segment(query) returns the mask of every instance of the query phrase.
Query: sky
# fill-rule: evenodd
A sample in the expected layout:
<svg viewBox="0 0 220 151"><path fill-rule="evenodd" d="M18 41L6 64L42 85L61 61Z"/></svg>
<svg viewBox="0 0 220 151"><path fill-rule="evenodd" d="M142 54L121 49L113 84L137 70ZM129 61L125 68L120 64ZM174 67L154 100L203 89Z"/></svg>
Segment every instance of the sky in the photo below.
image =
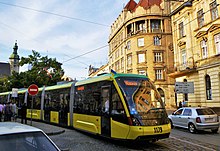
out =
<svg viewBox="0 0 220 151"><path fill-rule="evenodd" d="M8 62L13 49L16 39L18 44L18 54L20 57L27 57L32 54L32 50L39 52L43 56L47 56L50 58L56 58L57 61L63 64L62 67L65 71L65 75L78 80L84 79L88 77L88 67L91 65L97 68L108 63L108 40L110 32L110 27L122 11L124 6L128 3L129 0L63 0L65 1L57 0L33 0L29 1L25 0L0 0L0 62ZM29 67L25 66L20 67L20 71L26 71Z"/></svg>

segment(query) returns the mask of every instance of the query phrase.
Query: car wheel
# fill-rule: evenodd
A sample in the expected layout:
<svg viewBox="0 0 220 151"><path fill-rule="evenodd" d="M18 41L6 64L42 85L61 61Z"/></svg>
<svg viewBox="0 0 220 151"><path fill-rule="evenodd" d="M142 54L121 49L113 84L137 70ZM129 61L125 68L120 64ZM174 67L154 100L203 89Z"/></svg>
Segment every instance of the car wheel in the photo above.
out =
<svg viewBox="0 0 220 151"><path fill-rule="evenodd" d="M211 129L212 133L217 133L218 131L218 127L217 129L212 129L212 131Z"/></svg>
<svg viewBox="0 0 220 151"><path fill-rule="evenodd" d="M171 127L172 130L174 127L171 119L169 119Z"/></svg>
<svg viewBox="0 0 220 151"><path fill-rule="evenodd" d="M193 123L189 123L188 128L189 132L192 133L196 133L196 128L194 124Z"/></svg>

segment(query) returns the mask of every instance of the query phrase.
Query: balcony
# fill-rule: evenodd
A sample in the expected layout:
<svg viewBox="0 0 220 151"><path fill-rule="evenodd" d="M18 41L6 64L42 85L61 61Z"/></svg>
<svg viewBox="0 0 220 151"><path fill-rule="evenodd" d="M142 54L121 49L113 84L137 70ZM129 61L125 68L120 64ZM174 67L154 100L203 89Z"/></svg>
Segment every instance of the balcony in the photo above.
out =
<svg viewBox="0 0 220 151"><path fill-rule="evenodd" d="M161 33L163 31L159 28L155 28L150 31L153 33Z"/></svg>

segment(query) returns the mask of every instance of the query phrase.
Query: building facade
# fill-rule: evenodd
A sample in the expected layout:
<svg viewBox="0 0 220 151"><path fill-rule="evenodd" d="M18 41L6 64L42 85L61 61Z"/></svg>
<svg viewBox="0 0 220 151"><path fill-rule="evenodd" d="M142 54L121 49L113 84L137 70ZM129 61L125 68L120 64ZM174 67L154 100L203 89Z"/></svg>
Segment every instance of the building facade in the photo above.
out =
<svg viewBox="0 0 220 151"><path fill-rule="evenodd" d="M109 62L109 68L121 73L147 74L149 77L155 84L163 99L165 103L167 108L171 107L175 107L174 84L175 80L167 75L172 72L174 68L173 55L171 24L171 20L169 16L170 12L169 2L161 0L140 0L137 4L134 0L130 0L124 8L121 13L111 26L111 30L109 38L109 52L108 56Z"/></svg>
<svg viewBox="0 0 220 151"><path fill-rule="evenodd" d="M10 64L8 63L0 62L0 78L9 76L10 74Z"/></svg>
<svg viewBox="0 0 220 151"><path fill-rule="evenodd" d="M182 94L177 94L177 101L187 100L189 106L201 106L220 107L220 15L219 17L220 7L219 9L220 0L186 0L182 2L171 2L171 14L172 24L173 40L174 60L175 72L169 75L172 77L178 82L194 82L194 93Z"/></svg>

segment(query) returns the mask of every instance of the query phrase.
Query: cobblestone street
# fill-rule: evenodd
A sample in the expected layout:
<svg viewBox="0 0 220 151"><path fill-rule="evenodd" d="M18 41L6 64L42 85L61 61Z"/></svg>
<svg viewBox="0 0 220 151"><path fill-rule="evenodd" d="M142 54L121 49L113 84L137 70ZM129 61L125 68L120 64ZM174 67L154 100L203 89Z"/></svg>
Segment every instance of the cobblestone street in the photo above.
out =
<svg viewBox="0 0 220 151"><path fill-rule="evenodd" d="M53 141L63 150L68 149L71 151L89 151L93 150L106 151L121 151L130 150L132 151L137 150L152 151L150 150L161 151L159 150L168 151L178 151L183 150L192 151L196 150L201 151L213 151L220 150L220 145L218 144L214 145L207 142L207 143L202 142L198 140L187 137L187 135L191 135L191 134L184 130L179 129L175 129L173 130L178 132L177 133L181 132L182 133L186 133L186 137L184 136L178 136L174 134L171 133L170 138L158 141L159 142L154 143L138 142L140 143L135 142L131 142L115 141L96 136L85 133L72 129L68 129L47 124L33 121L31 125L39 128L46 132ZM220 135L218 134L212 134L217 138L220 142ZM200 134L201 135L208 135L207 140L209 135L213 135L208 133ZM28 121L28 124L30 124L30 121Z"/></svg>

